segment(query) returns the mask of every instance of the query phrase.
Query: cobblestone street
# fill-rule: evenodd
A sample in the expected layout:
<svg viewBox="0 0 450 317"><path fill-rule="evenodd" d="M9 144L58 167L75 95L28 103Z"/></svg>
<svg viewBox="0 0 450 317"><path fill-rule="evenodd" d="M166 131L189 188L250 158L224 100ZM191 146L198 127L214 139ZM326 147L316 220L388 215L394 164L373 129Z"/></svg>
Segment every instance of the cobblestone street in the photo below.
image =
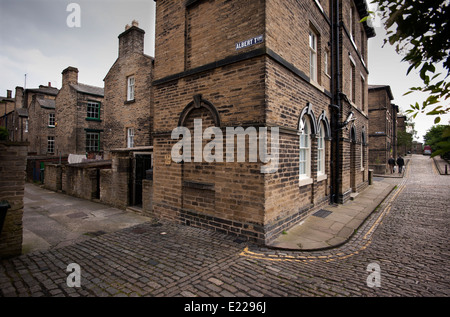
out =
<svg viewBox="0 0 450 317"><path fill-rule="evenodd" d="M46 251L34 252L0 262L0 296L172 296L198 297L221 296L255 297L266 296L275 297L328 296L450 296L449 243L450 177L438 175L431 159L425 156L413 155L404 179L346 244L336 249L312 252L285 251L254 246L227 236L191 227L175 225L167 222L149 222L89 239L76 244ZM68 287L66 281L69 274L66 270L69 263L78 263L81 269L81 287ZM370 274L366 268L372 263L379 264L380 287L369 287L367 281Z"/></svg>

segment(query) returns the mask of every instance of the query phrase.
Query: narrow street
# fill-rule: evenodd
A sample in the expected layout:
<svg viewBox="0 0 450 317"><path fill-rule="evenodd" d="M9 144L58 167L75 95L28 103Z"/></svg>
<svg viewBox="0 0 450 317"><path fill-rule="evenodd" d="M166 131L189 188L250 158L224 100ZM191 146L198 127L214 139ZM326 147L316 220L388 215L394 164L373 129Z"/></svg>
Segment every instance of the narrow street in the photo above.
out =
<svg viewBox="0 0 450 317"><path fill-rule="evenodd" d="M361 296L450 296L450 269L448 265L450 258L449 234L450 220L450 177L438 175L431 159L427 156L413 155L403 180L346 244L338 248L317 252L284 251L248 245L223 235L191 227L175 225L167 222L148 222L88 239L76 244L50 250L33 252L8 260L0 261L0 296L131 296L240 297ZM67 285L67 266L71 263L77 263L81 269L81 287L71 287ZM378 268L376 278L377 284L369 286L368 278L374 265Z"/></svg>

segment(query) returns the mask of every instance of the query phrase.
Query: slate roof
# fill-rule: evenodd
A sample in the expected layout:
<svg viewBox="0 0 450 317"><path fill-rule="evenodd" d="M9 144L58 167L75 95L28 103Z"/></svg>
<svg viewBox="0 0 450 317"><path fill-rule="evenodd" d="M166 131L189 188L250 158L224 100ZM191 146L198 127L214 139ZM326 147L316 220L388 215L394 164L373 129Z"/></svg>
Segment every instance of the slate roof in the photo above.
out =
<svg viewBox="0 0 450 317"><path fill-rule="evenodd" d="M28 117L28 109L24 108L18 108L15 110L20 117Z"/></svg>
<svg viewBox="0 0 450 317"><path fill-rule="evenodd" d="M41 86L38 88L27 88L26 90L31 92L42 93L50 95L54 95L55 97L58 93L59 91L60 90L54 87L45 86Z"/></svg>
<svg viewBox="0 0 450 317"><path fill-rule="evenodd" d="M41 98L37 99L37 101L40 106L44 108L51 109L55 109L55 100L49 99L42 99Z"/></svg>
<svg viewBox="0 0 450 317"><path fill-rule="evenodd" d="M70 84L70 86L76 90L78 92L104 97L104 88L88 85L80 83L76 84Z"/></svg>
<svg viewBox="0 0 450 317"><path fill-rule="evenodd" d="M13 98L8 97L0 96L0 102L3 101L9 101L13 102L16 100Z"/></svg>

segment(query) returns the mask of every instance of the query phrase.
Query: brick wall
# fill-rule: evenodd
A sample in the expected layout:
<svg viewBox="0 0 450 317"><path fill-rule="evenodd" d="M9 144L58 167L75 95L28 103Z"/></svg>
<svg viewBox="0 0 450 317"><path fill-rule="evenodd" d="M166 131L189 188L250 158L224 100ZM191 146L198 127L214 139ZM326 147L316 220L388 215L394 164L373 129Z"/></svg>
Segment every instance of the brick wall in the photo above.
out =
<svg viewBox="0 0 450 317"><path fill-rule="evenodd" d="M62 189L62 183L63 177L62 172L63 166L59 164L55 164L47 163L45 165L45 170L44 187L47 189L55 191L61 191Z"/></svg>
<svg viewBox="0 0 450 317"><path fill-rule="evenodd" d="M89 200L101 199L102 170L109 170L111 167L111 161L100 161L96 162L90 162L65 165L62 169L62 189L66 194ZM100 196L98 191L100 188Z"/></svg>
<svg viewBox="0 0 450 317"><path fill-rule="evenodd" d="M152 216L153 214L153 181L151 180L145 179L143 180L142 181L142 188L143 186L142 193L142 208L144 215Z"/></svg>
<svg viewBox="0 0 450 317"><path fill-rule="evenodd" d="M112 154L112 158L111 169L102 169L100 172L100 201L118 208L125 209L129 204L129 192L130 162L129 153L127 152L114 151Z"/></svg>
<svg viewBox="0 0 450 317"><path fill-rule="evenodd" d="M23 212L23 203L27 149L28 143L18 142L10 142L0 141L0 201L7 200L11 207L8 209L4 223L3 229L0 236L0 257L8 257L20 255L22 251L22 240L23 226L22 222Z"/></svg>
<svg viewBox="0 0 450 317"><path fill-rule="evenodd" d="M364 25L359 22L361 18L355 5L354 7L353 26L350 25L350 7L356 3L353 1L342 1L340 8L340 17L343 23L340 36L341 40L340 54L339 58L340 62L340 70L342 75L340 83L340 91L345 95L342 99L341 114L341 120L344 122L352 111L355 120L351 122L343 129L339 132L341 161L339 174L340 182L340 187L338 201L344 203L349 199L352 192L359 192L368 186L368 133L369 129L368 104L368 86L367 35L364 30ZM363 141L363 135L365 135L366 142ZM364 160L361 164L361 156Z"/></svg>
<svg viewBox="0 0 450 317"><path fill-rule="evenodd" d="M77 121L77 99L76 92L69 85L78 83L78 69L74 68L68 68L63 71L63 79L62 86L56 98L56 120L57 124L56 133L56 143L58 150L64 155L75 154L77 141L76 125Z"/></svg>
<svg viewBox="0 0 450 317"><path fill-rule="evenodd" d="M55 127L49 127L49 118L50 114L55 114L55 109L51 109L42 107L34 97L28 109L29 121L29 141L30 143L29 152L34 153L37 155L46 155L48 152L48 137L50 136L55 137ZM48 99L55 99L55 96L48 96ZM56 148L54 153L56 154Z"/></svg>
<svg viewBox="0 0 450 317"><path fill-rule="evenodd" d="M391 104L392 96L390 93L390 86L371 86L369 90L369 105L370 127L369 138L370 136L369 163L376 173L384 173L388 172L388 160L391 156L396 157L397 152L396 145L396 127L397 113L396 106Z"/></svg>
<svg viewBox="0 0 450 317"><path fill-rule="evenodd" d="M330 164L332 157L330 139L325 140L325 175L317 176L317 129L311 139L311 179L308 184L299 181L299 121L304 114L314 127L320 123L330 121L331 77L326 72L326 54L330 48L328 44L331 30L328 2L322 8L314 1L269 1L249 0L236 2L217 1L166 1L157 1L156 16L156 50L154 92L154 143L155 155L153 208L157 216L244 237L260 242L266 242L329 200L331 175ZM181 122L190 128L193 118L203 118L205 122L215 122L224 133L226 127L273 126L280 127L280 159L278 171L273 174L261 174L261 163L179 163L171 162L171 149L177 141L170 138L171 131ZM357 49L348 37L342 45L340 57L342 77L340 90L347 94L355 90L354 98L342 106L341 116L344 120L352 110L356 120L339 134L336 140L342 144L339 154L342 161L340 173L341 201L345 201L352 191L361 191L367 184L367 134L368 128L367 105L367 70L365 64L365 53L362 47L367 38L355 39ZM311 80L309 62L309 30L313 30L318 37L317 58L318 76L316 81ZM236 43L263 34L264 42L236 51ZM354 70L350 67L349 53L353 56ZM351 85L349 71L357 81ZM355 138L350 138L350 130L354 132ZM186 112L194 104L197 108Z"/></svg>
<svg viewBox="0 0 450 317"><path fill-rule="evenodd" d="M319 8L314 1L307 1L280 0L276 1L266 1L266 45L285 60L291 64L307 77L310 78L310 65L309 33L311 29L317 36L317 53L318 73L317 84L330 91L331 77L325 73L325 52L330 53L330 27L328 18L329 14L328 3L324 6L324 14ZM331 55L330 57L329 66L331 62Z"/></svg>

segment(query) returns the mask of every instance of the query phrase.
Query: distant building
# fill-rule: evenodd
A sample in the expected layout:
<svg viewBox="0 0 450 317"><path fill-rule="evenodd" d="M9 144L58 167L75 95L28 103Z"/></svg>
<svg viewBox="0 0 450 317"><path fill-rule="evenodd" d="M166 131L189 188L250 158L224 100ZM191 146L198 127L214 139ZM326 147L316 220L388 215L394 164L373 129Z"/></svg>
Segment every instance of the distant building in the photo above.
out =
<svg viewBox="0 0 450 317"><path fill-rule="evenodd" d="M28 150L29 154L36 155L49 155L51 156L55 154L55 125L56 121L55 108L55 99L59 90L57 88L51 87L49 82L49 86L42 86L38 89L28 90L27 88L25 95L26 95L25 100L30 100L28 105L29 125L28 123L29 139L30 144Z"/></svg>
<svg viewBox="0 0 450 317"><path fill-rule="evenodd" d="M83 84L78 82L78 69L74 67L69 67L62 71L62 86L56 97L55 108L55 153L63 155L75 154L86 155L90 158L97 158L102 156L103 151L102 136L104 131L103 114L103 106L104 88Z"/></svg>
<svg viewBox="0 0 450 317"><path fill-rule="evenodd" d="M28 141L28 111L26 105L27 105L24 101L24 91L22 87L16 87L15 96L13 99L11 95L12 93L9 89L7 92L7 98L3 97L0 102L2 105L2 110L4 110L1 121L1 125L5 127L8 131L10 141Z"/></svg>
<svg viewBox="0 0 450 317"><path fill-rule="evenodd" d="M15 128L14 122L15 114L15 98L12 97L12 90L7 90L6 96L0 96L0 125L6 128L8 132L9 136L9 140L13 140L15 133L14 134Z"/></svg>
<svg viewBox="0 0 450 317"><path fill-rule="evenodd" d="M423 143L417 141L413 141L412 143L412 147L411 152L413 154L423 154L423 149L424 151L423 144Z"/></svg>
<svg viewBox="0 0 450 317"><path fill-rule="evenodd" d="M30 146L35 143L36 137L40 140L41 134L37 135L38 131L32 132L32 123L43 118L35 119L33 117L34 112L30 115L30 109L37 98L38 99L45 99L54 100L58 92L58 88L51 87L50 82L48 86L42 85L37 88L28 88L24 90L23 87L16 87L14 99L11 96L11 91L8 91L6 98L2 98L0 102L5 105L0 108L6 112L2 115L1 124L7 128L9 132L9 137L11 141L26 141L30 142ZM35 150L29 147L29 152L33 152Z"/></svg>
<svg viewBox="0 0 450 317"><path fill-rule="evenodd" d="M397 115L399 110L398 106L390 102L394 99L390 86L386 85L369 85L369 137L370 141L369 150L369 168L373 169L375 173L383 174L388 171L388 160L391 156L397 159Z"/></svg>

